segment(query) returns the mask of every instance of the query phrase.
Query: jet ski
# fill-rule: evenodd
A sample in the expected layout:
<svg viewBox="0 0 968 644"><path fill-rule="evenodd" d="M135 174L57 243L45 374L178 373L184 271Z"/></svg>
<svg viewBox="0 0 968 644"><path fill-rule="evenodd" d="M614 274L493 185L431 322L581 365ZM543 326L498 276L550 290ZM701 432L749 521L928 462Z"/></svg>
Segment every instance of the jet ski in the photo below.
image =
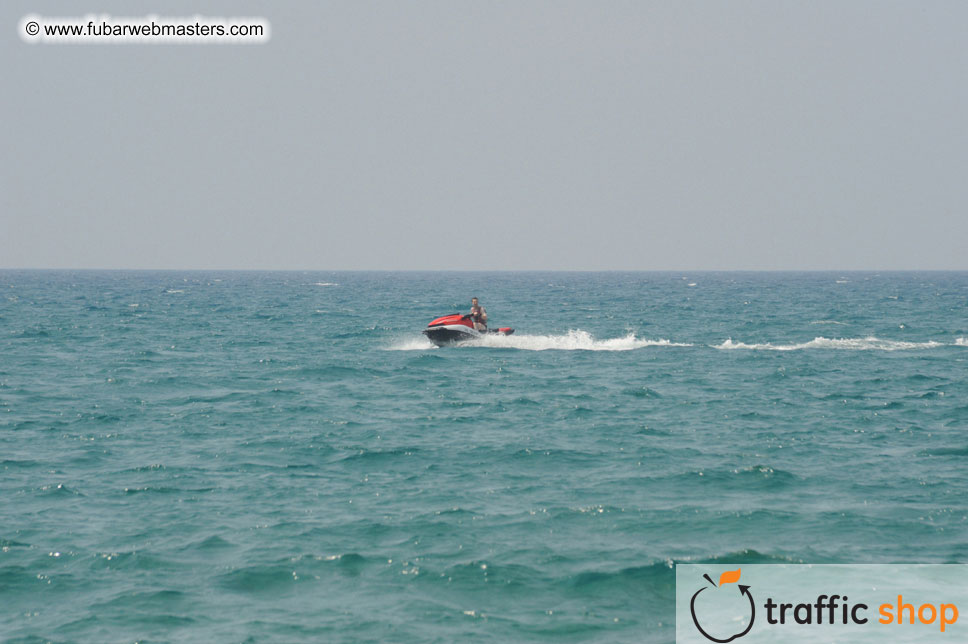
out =
<svg viewBox="0 0 968 644"><path fill-rule="evenodd" d="M482 332L475 328L470 315L453 314L438 318L430 322L423 333L432 343L438 346L445 346L475 340L491 334L508 335L514 333L514 329L506 327Z"/></svg>

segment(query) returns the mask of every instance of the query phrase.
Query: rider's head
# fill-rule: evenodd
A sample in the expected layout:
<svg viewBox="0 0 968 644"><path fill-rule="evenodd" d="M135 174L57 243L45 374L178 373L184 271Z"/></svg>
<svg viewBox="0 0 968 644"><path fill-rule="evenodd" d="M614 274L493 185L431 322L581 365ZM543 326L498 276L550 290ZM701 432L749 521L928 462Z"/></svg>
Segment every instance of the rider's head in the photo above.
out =
<svg viewBox="0 0 968 644"><path fill-rule="evenodd" d="M477 306L478 304L478 298L476 297L472 297L471 304L472 302L472 306Z"/></svg>

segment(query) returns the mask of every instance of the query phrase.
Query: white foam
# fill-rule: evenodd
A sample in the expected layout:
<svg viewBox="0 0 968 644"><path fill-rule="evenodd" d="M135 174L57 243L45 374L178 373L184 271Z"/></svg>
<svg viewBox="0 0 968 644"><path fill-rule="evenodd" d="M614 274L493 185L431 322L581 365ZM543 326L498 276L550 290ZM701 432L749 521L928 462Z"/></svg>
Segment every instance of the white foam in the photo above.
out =
<svg viewBox="0 0 968 644"><path fill-rule="evenodd" d="M318 282L313 285L319 286L323 286L325 287L332 286L336 286L340 285L338 283L322 282Z"/></svg>
<svg viewBox="0 0 968 644"><path fill-rule="evenodd" d="M421 336L414 338L409 338L403 339L388 347L388 350L399 351L405 351L426 350L437 349L438 347L429 341L426 337L421 335Z"/></svg>
<svg viewBox="0 0 968 644"><path fill-rule="evenodd" d="M817 325L842 325L846 326L848 324L846 323L834 320L817 320L809 322L810 324Z"/></svg>
<svg viewBox="0 0 968 644"><path fill-rule="evenodd" d="M726 350L740 349L757 350L788 351L810 349L882 350L886 351L923 349L941 347L942 343L932 341L926 342L912 342L885 340L871 336L864 338L833 338L817 337L807 342L794 344L752 343L735 342L730 338L714 348Z"/></svg>
<svg viewBox="0 0 968 644"><path fill-rule="evenodd" d="M491 348L504 348L535 351L554 350L621 351L626 351L648 347L686 347L694 345L683 343L676 343L666 339L651 340L637 338L632 332L621 338L597 339L584 330L572 330L562 335L539 335L515 334L507 336L496 334L489 334L479 339L458 344L453 346L461 348L486 347ZM431 343L422 337L418 340L409 340L393 346L392 350L409 350L431 348Z"/></svg>
<svg viewBox="0 0 968 644"><path fill-rule="evenodd" d="M693 345L683 343L676 343L666 339L638 339L633 332L623 337L607 339L597 339L584 330L571 330L561 335L538 335L516 334L508 336L496 335L488 335L473 343L479 346L522 349L535 351L550 350L625 351L648 347L685 347Z"/></svg>
<svg viewBox="0 0 968 644"><path fill-rule="evenodd" d="M535 351L554 350L625 351L649 347L691 347L695 344L674 342L667 339L641 339L630 333L623 337L599 340L584 330L572 330L562 335L539 335L515 334L508 336L490 334L479 339L453 345L457 348L471 348L475 347L504 348ZM721 350L745 350L790 351L813 349L868 350L881 350L886 351L928 349L947 346L939 341L915 342L887 340L870 336L863 338L834 338L816 337L809 342L787 344L777 343L749 343L733 341L730 337L718 345L709 345ZM389 346L387 350L400 351L412 351L438 349L427 338L422 336L402 339ZM968 347L968 338L959 336L951 346Z"/></svg>
<svg viewBox="0 0 968 644"><path fill-rule="evenodd" d="M626 351L648 347L688 347L693 345L686 343L678 343L665 339L654 340L637 338L633 332L623 337L599 340L584 330L572 330L562 335L540 335L514 334L507 336L496 334L489 334L479 339L452 345L456 348L472 348L477 347L504 348L535 351L554 350L621 351ZM400 340L388 349L401 351L435 349L434 345L424 337Z"/></svg>

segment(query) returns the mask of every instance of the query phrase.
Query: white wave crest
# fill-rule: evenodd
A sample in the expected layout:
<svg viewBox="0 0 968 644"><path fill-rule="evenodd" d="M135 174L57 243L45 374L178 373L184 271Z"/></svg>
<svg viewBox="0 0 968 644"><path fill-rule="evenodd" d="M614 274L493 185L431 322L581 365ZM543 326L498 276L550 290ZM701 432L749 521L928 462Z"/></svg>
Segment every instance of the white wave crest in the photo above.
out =
<svg viewBox="0 0 968 644"><path fill-rule="evenodd" d="M323 287L330 286L339 286L339 284L337 283L325 282L318 282L313 285L318 286L325 286Z"/></svg>
<svg viewBox="0 0 968 644"><path fill-rule="evenodd" d="M736 342L729 338L714 348L726 350L738 349L757 350L790 351L808 349L882 350L887 351L923 349L941 347L942 343L932 341L926 342L912 342L885 340L870 336L865 338L833 338L817 337L810 341L802 343L792 344L757 343L751 344Z"/></svg>
<svg viewBox="0 0 968 644"><path fill-rule="evenodd" d="M685 347L693 345L685 343L676 343L666 339L651 340L637 338L633 332L623 337L598 340L588 332L581 330L571 330L561 335L538 335L516 334L505 336L495 334L485 336L479 340L467 345L540 351L547 350L625 351L648 347Z"/></svg>
<svg viewBox="0 0 968 644"><path fill-rule="evenodd" d="M599 340L586 331L572 330L562 335L540 335L514 334L507 336L496 334L489 334L481 338L453 345L457 348L485 347L492 348L505 348L534 351L555 350L620 351L626 351L648 347L688 347L693 345L686 343L678 343L665 339L654 340L637 338L633 332L623 337ZM392 350L414 350L436 348L425 338L403 340L389 348Z"/></svg>
<svg viewBox="0 0 968 644"><path fill-rule="evenodd" d="M957 346L968 347L968 338L962 337L960 337L956 339L954 344Z"/></svg>
<svg viewBox="0 0 968 644"><path fill-rule="evenodd" d="M388 348L388 350L395 351L412 351L437 349L438 347L432 343L424 336L420 336L415 338L408 338L400 340Z"/></svg>

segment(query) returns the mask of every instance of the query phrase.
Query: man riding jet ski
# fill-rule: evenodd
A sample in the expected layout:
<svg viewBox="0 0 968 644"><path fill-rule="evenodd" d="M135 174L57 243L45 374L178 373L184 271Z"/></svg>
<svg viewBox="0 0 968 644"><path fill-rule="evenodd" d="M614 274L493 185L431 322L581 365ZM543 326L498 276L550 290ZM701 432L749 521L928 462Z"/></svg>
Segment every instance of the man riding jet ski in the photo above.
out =
<svg viewBox="0 0 968 644"><path fill-rule="evenodd" d="M487 328L487 316L486 309L479 304L478 298L474 297L471 301L471 312L465 315L457 314L445 316L433 320L423 332L431 342L438 346L441 346L478 339L487 333L509 335L515 331L511 328L500 328L492 331Z"/></svg>
<svg viewBox="0 0 968 644"><path fill-rule="evenodd" d="M475 329L481 332L486 332L487 328L487 316L486 309L480 305L477 297L472 297L471 304L472 304L469 316L474 325Z"/></svg>

